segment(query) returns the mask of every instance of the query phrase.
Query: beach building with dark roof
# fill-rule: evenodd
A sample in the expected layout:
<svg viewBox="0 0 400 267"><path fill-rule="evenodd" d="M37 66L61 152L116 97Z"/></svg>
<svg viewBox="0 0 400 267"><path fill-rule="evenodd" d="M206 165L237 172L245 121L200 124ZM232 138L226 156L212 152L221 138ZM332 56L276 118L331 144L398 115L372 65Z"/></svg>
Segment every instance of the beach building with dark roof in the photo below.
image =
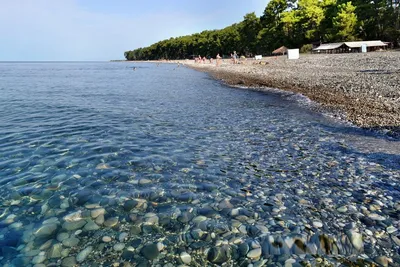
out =
<svg viewBox="0 0 400 267"><path fill-rule="evenodd" d="M313 49L313 52L322 53L342 53L363 52L364 49L366 51L364 52L369 52L378 50L382 50L387 48L388 44L381 41L354 41L350 42L330 43L323 44Z"/></svg>

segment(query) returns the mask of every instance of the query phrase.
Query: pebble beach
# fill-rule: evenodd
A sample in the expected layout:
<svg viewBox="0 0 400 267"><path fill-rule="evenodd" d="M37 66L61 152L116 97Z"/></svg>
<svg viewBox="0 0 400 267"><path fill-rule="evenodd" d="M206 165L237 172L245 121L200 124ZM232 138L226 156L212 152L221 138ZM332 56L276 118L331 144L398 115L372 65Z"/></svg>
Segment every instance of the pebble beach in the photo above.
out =
<svg viewBox="0 0 400 267"><path fill-rule="evenodd" d="M246 86L255 88L270 87L299 93L320 104L323 109L343 119L351 122L360 127L385 130L394 135L399 135L400 117L400 52L375 52L371 53L331 54L301 54L298 60L289 60L284 56L263 58L260 62L252 59L242 60L237 64L232 64L231 60L225 59L218 68L213 64L195 64L192 60L188 63L196 69L209 72L212 76L225 82L230 85Z"/></svg>

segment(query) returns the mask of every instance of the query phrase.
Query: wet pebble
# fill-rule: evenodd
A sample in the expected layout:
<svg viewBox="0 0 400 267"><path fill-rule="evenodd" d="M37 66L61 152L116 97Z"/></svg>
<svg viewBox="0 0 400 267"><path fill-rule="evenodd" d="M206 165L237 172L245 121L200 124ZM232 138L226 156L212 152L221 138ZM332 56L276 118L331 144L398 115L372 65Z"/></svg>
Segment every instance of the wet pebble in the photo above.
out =
<svg viewBox="0 0 400 267"><path fill-rule="evenodd" d="M385 256L379 256L375 258L374 261L380 265L384 267L386 267L393 262L392 259Z"/></svg>
<svg viewBox="0 0 400 267"><path fill-rule="evenodd" d="M341 212L342 213L348 212L346 211L348 210L346 206L342 206L338 208L337 207L337 211Z"/></svg>
<svg viewBox="0 0 400 267"><path fill-rule="evenodd" d="M95 222L90 220L84 227L83 229L86 231L94 231L99 229L100 228Z"/></svg>
<svg viewBox="0 0 400 267"><path fill-rule="evenodd" d="M106 243L111 242L112 238L111 240L111 237L107 236L103 236L102 239L102 241Z"/></svg>
<svg viewBox="0 0 400 267"><path fill-rule="evenodd" d="M146 245L141 249L141 253L146 259L150 260L153 260L157 258L159 254L159 251L156 244L148 244L150 245Z"/></svg>
<svg viewBox="0 0 400 267"><path fill-rule="evenodd" d="M94 219L101 215L104 215L105 213L105 209L103 208L97 208L99 209L95 209L91 211L91 217Z"/></svg>
<svg viewBox="0 0 400 267"><path fill-rule="evenodd" d="M79 221L73 221L69 222L67 221L62 225L63 229L67 230L68 231L73 231L82 228L86 223L86 221L85 220L81 220Z"/></svg>
<svg viewBox="0 0 400 267"><path fill-rule="evenodd" d="M361 251L363 247L363 242L362 235L354 230L351 230L347 232L349 238L354 247L355 248L359 251Z"/></svg>
<svg viewBox="0 0 400 267"><path fill-rule="evenodd" d="M82 263L87 258L91 252L92 252L93 248L94 247L90 246L86 248L77 254L76 259L76 260L78 263Z"/></svg>
<svg viewBox="0 0 400 267"><path fill-rule="evenodd" d="M76 261L75 257L69 256L71 257L67 257L62 260L61 265L61 266L66 267L72 267L77 265L77 261Z"/></svg>
<svg viewBox="0 0 400 267"><path fill-rule="evenodd" d="M62 244L67 247L74 247L78 245L80 241L80 240L74 236L70 237L62 241Z"/></svg>
<svg viewBox="0 0 400 267"><path fill-rule="evenodd" d="M118 238L119 241L122 242L127 239L128 235L128 233L124 232L120 234Z"/></svg>
<svg viewBox="0 0 400 267"><path fill-rule="evenodd" d="M140 179L138 183L141 185L146 185L152 183L152 181L148 179L144 178L143 178L141 179Z"/></svg>
<svg viewBox="0 0 400 267"><path fill-rule="evenodd" d="M223 247L214 247L209 250L207 255L207 259L211 262L213 263L220 264L224 263L228 261L230 257L229 247L225 246L221 246Z"/></svg>
<svg viewBox="0 0 400 267"><path fill-rule="evenodd" d="M111 218L110 218L105 221L104 222L104 226L109 227L113 227L117 225L119 221L119 218L117 217L113 217Z"/></svg>
<svg viewBox="0 0 400 267"><path fill-rule="evenodd" d="M392 226L388 226L390 227L387 227L386 231L390 234L394 233L394 232L398 231L398 229Z"/></svg>
<svg viewBox="0 0 400 267"><path fill-rule="evenodd" d="M324 224L320 221L314 221L312 222L314 227L317 228L321 228L323 225Z"/></svg>
<svg viewBox="0 0 400 267"><path fill-rule="evenodd" d="M42 254L41 252L40 254L36 256L32 259L32 263L34 264L38 264L44 262L46 259L46 257L44 253Z"/></svg>
<svg viewBox="0 0 400 267"><path fill-rule="evenodd" d="M190 264L191 260L191 256L186 252L182 252L180 255L180 258L182 262L186 264Z"/></svg>
<svg viewBox="0 0 400 267"><path fill-rule="evenodd" d="M373 220L379 221L383 221L387 219L385 217L375 213L372 213L368 215L369 218Z"/></svg>
<svg viewBox="0 0 400 267"><path fill-rule="evenodd" d="M247 257L254 260L254 259L258 259L261 255L262 250L260 249L262 248L255 248L257 249L253 249L248 252Z"/></svg>
<svg viewBox="0 0 400 267"><path fill-rule="evenodd" d="M121 251L125 248L125 244L123 243L118 243L113 246L114 251Z"/></svg>
<svg viewBox="0 0 400 267"><path fill-rule="evenodd" d="M133 200L127 200L124 204L124 210L128 212L135 208L138 203L137 201Z"/></svg>
<svg viewBox="0 0 400 267"><path fill-rule="evenodd" d="M61 258L62 244L58 243L59 244L54 244L50 250L49 251L47 256L49 259L56 258Z"/></svg>
<svg viewBox="0 0 400 267"><path fill-rule="evenodd" d="M42 238L50 236L55 233L56 229L57 231L58 225L53 223L51 224L46 224L41 227L35 232L35 236Z"/></svg>

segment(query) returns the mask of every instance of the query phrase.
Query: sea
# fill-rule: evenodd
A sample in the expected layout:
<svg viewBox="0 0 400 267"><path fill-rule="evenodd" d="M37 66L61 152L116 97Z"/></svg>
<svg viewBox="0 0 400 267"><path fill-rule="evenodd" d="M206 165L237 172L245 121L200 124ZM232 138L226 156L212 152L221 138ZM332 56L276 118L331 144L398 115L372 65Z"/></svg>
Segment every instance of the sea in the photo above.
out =
<svg viewBox="0 0 400 267"><path fill-rule="evenodd" d="M196 71L183 65L125 62L1 62L0 67L0 266L309 266L370 265L400 265L400 140L382 134L361 129L316 111L301 96L277 90L258 90L230 87L204 73Z"/></svg>

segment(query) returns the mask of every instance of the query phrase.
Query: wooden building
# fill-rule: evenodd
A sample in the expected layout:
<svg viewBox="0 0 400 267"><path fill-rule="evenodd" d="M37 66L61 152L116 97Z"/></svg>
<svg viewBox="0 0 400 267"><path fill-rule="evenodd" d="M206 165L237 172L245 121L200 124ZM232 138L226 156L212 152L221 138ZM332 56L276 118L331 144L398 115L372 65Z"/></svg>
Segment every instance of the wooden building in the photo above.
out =
<svg viewBox="0 0 400 267"><path fill-rule="evenodd" d="M387 48L388 44L381 41L354 41L352 42L330 43L322 44L319 46L313 49L314 54L315 53L345 53L364 52L363 50L365 50L365 52L368 52L379 50L383 50Z"/></svg>
<svg viewBox="0 0 400 267"><path fill-rule="evenodd" d="M277 49L272 52L273 55L283 55L287 54L287 50L288 50L285 46L281 46L281 47Z"/></svg>

